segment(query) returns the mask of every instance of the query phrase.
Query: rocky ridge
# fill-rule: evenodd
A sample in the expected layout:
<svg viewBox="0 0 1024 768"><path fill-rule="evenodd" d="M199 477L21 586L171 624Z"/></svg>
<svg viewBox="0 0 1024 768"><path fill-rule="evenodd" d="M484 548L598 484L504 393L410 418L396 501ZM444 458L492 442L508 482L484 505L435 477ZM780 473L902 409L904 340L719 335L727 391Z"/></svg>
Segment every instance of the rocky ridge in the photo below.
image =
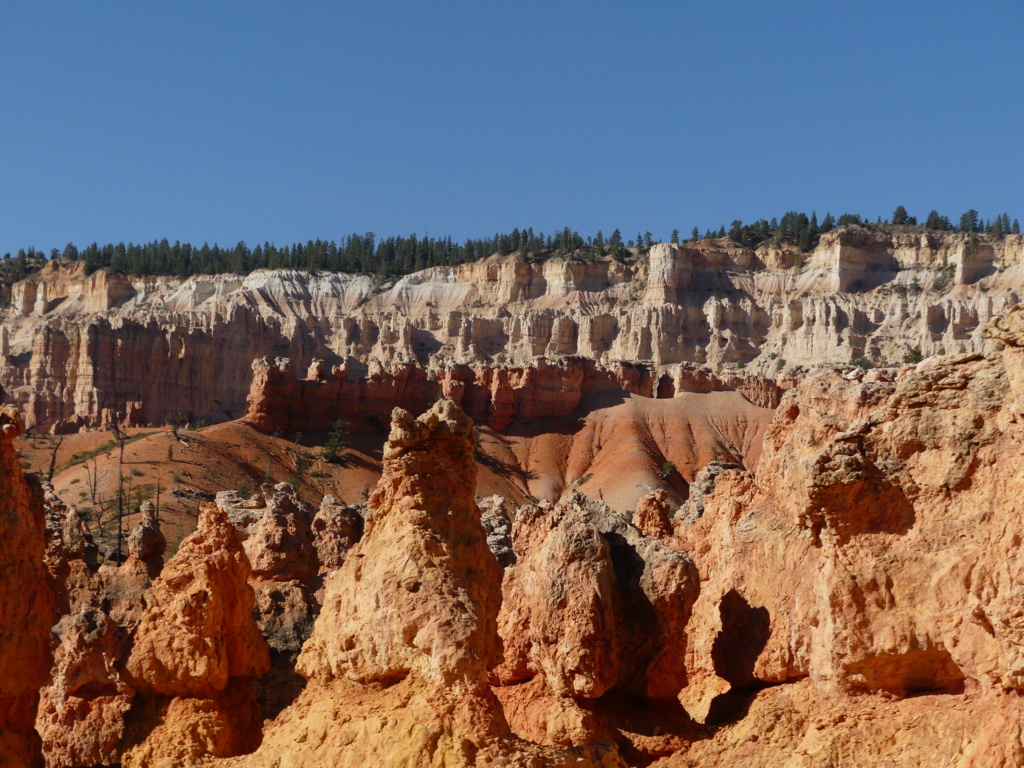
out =
<svg viewBox="0 0 1024 768"><path fill-rule="evenodd" d="M242 415L253 379L250 362L263 358L270 383L262 418L270 418L285 380L302 372L312 381L328 381L384 419L394 406L426 408L443 384L471 382L483 392L534 376L542 388L533 399L466 406L475 417L526 419L551 407L544 383L579 387L579 374L550 376L537 361L578 358L605 379L645 396L672 395L691 364L724 381L742 364L749 372L776 379L793 366L847 362L853 357L892 362L918 350L923 356L993 351L980 326L1016 305L1024 276L1024 242L1019 235L993 241L951 233L876 233L854 228L827 233L812 254L766 245L753 252L722 240L685 245L657 244L645 256L588 261L553 258L538 264L517 254L417 273L381 286L368 276L266 270L248 275L131 278L103 271L86 276L80 263L50 262L43 271L15 285L0 328L0 381L25 412L27 424L68 431L122 416L137 424L160 423L180 412L193 419L221 420Z"/></svg>
<svg viewBox="0 0 1024 768"><path fill-rule="evenodd" d="M40 688L45 687L37 724L49 765L194 765L699 766L1024 765L1020 527L1024 309L1017 309L982 329L990 352L931 358L913 365L870 371L848 366L815 369L782 396L755 471L720 460L701 470L684 505L674 511L657 489L642 499L631 519L574 490L557 501L514 507L497 498L475 502L474 422L454 402L443 398L420 416L395 410L382 475L363 511L328 500L315 515L284 486L262 488L248 500L229 493L204 506L199 528L161 568L153 522L129 540L138 566L89 566L88 547L67 508L51 508L47 535L41 493L32 494L11 451L0 473L19 505L4 530L35 531L16 568L58 594L65 589L50 680L1 695L32 709ZM269 711L259 691L274 680L272 663L305 683ZM29 728L3 727L28 761L40 752ZM262 584L273 595L292 585L310 600L308 612L283 598L257 599ZM44 631L30 649L48 667ZM1 621L0 642L23 642Z"/></svg>

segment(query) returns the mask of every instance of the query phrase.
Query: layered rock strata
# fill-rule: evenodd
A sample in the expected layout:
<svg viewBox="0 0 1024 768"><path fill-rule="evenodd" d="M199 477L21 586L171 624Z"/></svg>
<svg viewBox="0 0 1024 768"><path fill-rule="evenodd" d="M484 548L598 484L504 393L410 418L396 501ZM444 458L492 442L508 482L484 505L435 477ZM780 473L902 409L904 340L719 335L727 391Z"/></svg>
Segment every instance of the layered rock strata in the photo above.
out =
<svg viewBox="0 0 1024 768"><path fill-rule="evenodd" d="M361 375L353 377L347 365L336 366L328 373L322 361L315 361L303 379L296 379L290 359L260 359L253 362L254 375L245 420L263 432L323 429L339 417L363 426L367 419L380 418L398 406L418 413L442 396L460 405L471 417L500 431L514 421L526 423L540 419L569 416L589 398L604 395L636 395L652 398L669 398L683 392L739 391L759 407L774 408L793 380L776 382L763 377L739 373L718 376L690 365L673 366L659 377L652 364L620 362L607 366L579 356L566 356L552 362L540 357L523 367L452 365L432 370L413 363L373 364Z"/></svg>
<svg viewBox="0 0 1024 768"><path fill-rule="evenodd" d="M620 361L645 361L649 382L628 384L666 397L681 386L673 366L692 363L718 375L744 364L747 371L774 378L794 366L847 362L855 357L894 362L909 354L956 354L993 351L979 327L1016 304L1024 278L1024 239L1014 235L999 240L907 230L881 234L854 228L827 233L811 255L767 244L754 252L724 241L654 246L647 254L589 261L553 258L540 264L515 253L455 267L430 269L378 287L370 277L266 270L248 275L136 278L101 272L86 276L82 264L55 262L15 286L0 329L0 381L26 410L27 423L63 431L125 417L134 424L160 423L178 413L207 422L239 417L253 380L251 360L288 358L296 371L320 370L309 379L343 379L347 397L355 391L384 418L394 406L424 408L436 393L414 394L421 380L452 378L493 389L493 382L527 375L536 358L581 357L616 375ZM541 386L536 395L490 405L463 404L474 417L529 418L530 402L542 405L553 395ZM453 365L473 368L453 375L443 373Z"/></svg>

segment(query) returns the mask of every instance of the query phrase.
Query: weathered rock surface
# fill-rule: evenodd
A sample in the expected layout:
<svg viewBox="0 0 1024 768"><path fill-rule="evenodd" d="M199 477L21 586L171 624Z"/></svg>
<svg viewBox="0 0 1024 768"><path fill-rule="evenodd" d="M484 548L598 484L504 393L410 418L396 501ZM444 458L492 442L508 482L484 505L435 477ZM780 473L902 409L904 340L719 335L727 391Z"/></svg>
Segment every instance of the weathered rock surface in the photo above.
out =
<svg viewBox="0 0 1024 768"><path fill-rule="evenodd" d="M24 431L22 417L14 408L3 405L0 409L0 717L0 765L16 768L39 765L42 745L34 727L40 690L46 681L51 659L50 632L56 613L56 600L44 566L45 540L45 522L42 491L37 484L30 484L23 473L12 441Z"/></svg>
<svg viewBox="0 0 1024 768"><path fill-rule="evenodd" d="M1017 303L1024 276L1024 240L1019 236L974 241L959 233L874 233L854 228L827 233L812 255L768 245L753 252L722 240L680 246L658 243L643 257L589 262L553 259L537 264L517 254L408 275L375 295L372 277L269 270L248 275L132 278L102 271L86 276L81 264L51 261L42 272L15 285L0 330L0 382L26 411L28 423L64 430L104 423L117 414L136 424L160 423L177 411L210 421L241 416L253 381L251 360L286 358L320 388L291 386L292 401L283 397L294 374L272 363L256 374L263 395L251 412L254 424L290 424L302 430L314 403L330 406L319 415L385 416L396 406L419 412L438 394L438 381L447 380L446 396L459 400L458 384L469 388L460 405L473 417L499 427L510 419L530 419L567 409L582 381L572 370L534 368L534 359L576 357L596 365L593 383L612 380L625 391L664 397L711 378L685 364L703 366L762 406L777 403L776 387L763 377L736 371L740 362L756 374L777 377L789 367L848 362L854 355L896 362L917 347L925 356L993 351L979 328ZM647 361L634 369L615 361Z"/></svg>
<svg viewBox="0 0 1024 768"><path fill-rule="evenodd" d="M481 521L487 537L487 545L501 566L506 567L515 563L515 556L512 538L512 522L510 514L513 506L501 496L495 495L478 502L481 512Z"/></svg>
<svg viewBox="0 0 1024 768"><path fill-rule="evenodd" d="M163 567L164 561L164 555L167 549L167 542L161 530L159 518L157 517L154 505L150 501L141 506L142 518L127 539L127 546L130 558L134 557L145 565L148 574L152 579L159 575Z"/></svg>
<svg viewBox="0 0 1024 768"><path fill-rule="evenodd" d="M623 723L620 707L597 701L614 689L641 700L662 700L666 721L673 720L674 699L685 684L685 627L700 584L691 558L648 537L608 507L574 492L552 507L524 507L516 512L513 534L516 562L505 573L499 628L505 646L504 663L491 674L514 731L532 740L552 744L585 744L614 736ZM665 750L667 740L640 749ZM522 683L541 678L527 689Z"/></svg>
<svg viewBox="0 0 1024 768"><path fill-rule="evenodd" d="M321 570L334 570L341 567L348 553L362 537L364 530L364 518L367 513L364 507L361 515L359 509L338 503L332 495L325 495L311 526L317 555Z"/></svg>
<svg viewBox="0 0 1024 768"><path fill-rule="evenodd" d="M238 536L225 515L213 504L203 504L198 529L183 542L147 595L147 609L137 630L132 653L125 667L132 684L139 691L167 696L211 697L225 689L231 677L259 677L269 666L267 648L251 619L254 596L247 582L251 570Z"/></svg>
<svg viewBox="0 0 1024 768"><path fill-rule="evenodd" d="M656 489L649 492L639 500L631 522L645 535L654 538L662 538L668 536L672 533L672 524L671 520L672 510L668 500L668 495L664 490Z"/></svg>
<svg viewBox="0 0 1024 768"><path fill-rule="evenodd" d="M301 655L299 668L308 678L326 674L362 682L393 682L415 671L420 678L447 683L485 679L487 669L500 659L495 623L500 599L500 569L488 547L472 492L475 467L472 454L473 428L471 420L449 401L443 400L419 419L396 409L384 455L384 471L368 502L373 513L367 523L365 536L340 569L328 577L323 611L315 632Z"/></svg>
<svg viewBox="0 0 1024 768"><path fill-rule="evenodd" d="M95 607L100 604L102 591L96 572L98 568L98 550L80 518L76 507L65 503L54 491L51 483L42 483L46 521L46 546L44 562L56 598L57 614L77 613L89 607Z"/></svg>
<svg viewBox="0 0 1024 768"><path fill-rule="evenodd" d="M705 496L703 515L678 531L682 546L691 553L704 579L688 630L688 684L679 697L693 717L714 724L743 718L686 759L700 765L734 764L736 748L753 764L777 765L918 764L927 754L931 763L994 765L1019 764L1022 750L1019 723L1021 632L1017 591L1021 567L1018 500L1024 488L1016 464L1023 434L1017 413L1024 389L1019 372L1024 364L1024 323L1018 310L987 331L1007 347L1002 354L933 359L897 371L819 370L785 398L768 435L756 477L736 469L719 474L713 494ZM770 720L785 723L785 730L761 739ZM999 731L988 726L987 717L1019 724ZM897 706L883 703L906 697L918 703Z"/></svg>
<svg viewBox="0 0 1024 768"><path fill-rule="evenodd" d="M418 418L396 409L380 482L369 498L369 515L327 499L316 514L289 486L263 487L249 500L229 492L203 507L199 529L160 571L163 548L149 519L129 540L129 560L92 574L85 537L72 508L49 499L44 540L42 495L25 482L8 437L0 435L0 515L3 519L0 645L0 764L27 765L40 758L31 723L39 727L49 765L222 765L284 768L301 765L574 766L1003 766L1024 764L1024 622L1021 618L1021 525L1024 370L1024 309L986 325L975 352L870 372L848 366L814 370L783 396L753 472L721 454L678 492L652 491L631 518L586 495L585 456L566 457L571 494L516 509L498 497L475 503L474 422L453 400L443 399ZM875 275L871 243L835 255L839 288ZM53 614L42 622L25 594L50 611L49 583L63 586L68 614L55 628L52 679L46 641ZM663 269L659 296L679 299L703 269L696 260ZM997 277L964 256L961 286ZM653 394L677 395L682 367L667 380L649 380ZM296 663L303 681L273 702L259 691L285 690ZM472 389L443 378L436 385L473 403ZM3 408L0 426L18 432L17 414Z"/></svg>
<svg viewBox="0 0 1024 768"><path fill-rule="evenodd" d="M253 682L270 669L269 650L251 616L256 598L247 582L251 569L240 539L228 516L213 503L202 505L198 529L183 542L146 595L147 608L136 630L134 645L124 667L128 683L144 698L140 716L126 738L131 747L123 756L125 766L167 766L189 764L206 756L228 756L253 749L259 742L259 712L253 691Z"/></svg>
<svg viewBox="0 0 1024 768"><path fill-rule="evenodd" d="M265 485L248 499L243 499L234 491L223 492L217 495L217 504L227 515L239 533L252 568L252 579L259 580L287 581L294 580L307 581L318 573L317 555L310 526L313 516L312 508L298 497L294 487L286 482L276 485Z"/></svg>
<svg viewBox="0 0 1024 768"><path fill-rule="evenodd" d="M254 620L270 650L271 668L257 683L257 699L265 717L272 717L294 700L305 685L305 680L294 671L298 654L311 634L320 608L317 593L318 556L311 527L312 508L298 497L294 485L284 483L276 485L265 484L248 499L243 499L235 492L222 492L217 495L217 506L226 513L238 532L252 567L249 583L255 593Z"/></svg>
<svg viewBox="0 0 1024 768"><path fill-rule="evenodd" d="M59 642L55 655L50 685L43 689L36 725L43 742L47 768L112 764L120 762L120 744L125 732L125 719L136 694L123 680L117 668L122 656L123 638L117 624L100 610L88 609L80 613L66 616L54 630Z"/></svg>
<svg viewBox="0 0 1024 768"><path fill-rule="evenodd" d="M299 660L299 670L311 681L296 701L269 726L260 749L244 761L245 765L405 766L409 765L622 766L614 747L607 744L568 753L528 744L512 736L496 699L486 685L487 670L500 661L501 648L496 621L500 600L501 569L488 547L474 499L473 423L455 404L443 399L418 419L396 408L384 457L383 476L368 500L372 511L363 539L348 552L341 567L328 574L323 609Z"/></svg>

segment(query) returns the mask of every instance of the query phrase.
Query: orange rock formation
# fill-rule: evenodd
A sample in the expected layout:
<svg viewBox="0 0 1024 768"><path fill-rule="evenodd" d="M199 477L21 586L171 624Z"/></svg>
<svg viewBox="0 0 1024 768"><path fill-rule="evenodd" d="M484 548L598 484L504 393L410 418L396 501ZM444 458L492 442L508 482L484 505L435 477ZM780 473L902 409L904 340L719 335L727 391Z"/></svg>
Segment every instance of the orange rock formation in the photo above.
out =
<svg viewBox="0 0 1024 768"><path fill-rule="evenodd" d="M247 583L251 570L240 539L225 513L211 502L202 506L198 529L183 542L146 595L147 606L136 632L133 646L124 668L129 684L144 698L142 714L127 738L131 746L121 757L125 766L174 766L190 763L207 756L225 757L250 751L259 741L259 716L252 683L270 668L268 648L251 617L255 594Z"/></svg>
<svg viewBox="0 0 1024 768"><path fill-rule="evenodd" d="M21 415L8 405L0 408L0 564L0 715L0 765L18 768L39 765L42 745L34 727L41 686L45 685L51 657L49 644L50 630L55 618L55 598L43 564L45 548L45 528L42 492L40 488L27 482L14 449L13 440L24 431Z"/></svg>
<svg viewBox="0 0 1024 768"><path fill-rule="evenodd" d="M10 766L39 762L38 724L48 765L202 766L530 766L777 766L781 768L942 765L989 768L1024 764L1024 628L1020 607L1024 577L1021 524L1024 379L1024 310L1014 310L985 328L990 352L931 359L897 369L820 368L783 396L754 471L718 460L700 470L675 514L663 490L644 496L632 518L574 490L559 500L517 507L498 497L475 501L474 422L455 402L442 398L420 417L396 408L380 477L364 513L327 500L315 516L289 486L264 486L249 500L230 493L203 507L198 529L160 570L154 520L130 540L128 563L91 570L86 538L68 508L51 499L45 552L42 497L24 480L10 441L21 425L11 409L0 410L0 510L4 517L0 636L0 745ZM62 596L52 669L46 640L53 621L51 583ZM264 691L296 673L302 682L272 703Z"/></svg>

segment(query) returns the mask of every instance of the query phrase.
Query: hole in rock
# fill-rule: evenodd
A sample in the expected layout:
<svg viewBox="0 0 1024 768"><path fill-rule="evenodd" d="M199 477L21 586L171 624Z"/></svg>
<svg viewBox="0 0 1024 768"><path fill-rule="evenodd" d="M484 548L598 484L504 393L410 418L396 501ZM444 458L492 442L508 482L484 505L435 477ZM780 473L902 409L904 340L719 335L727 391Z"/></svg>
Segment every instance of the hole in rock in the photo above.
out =
<svg viewBox="0 0 1024 768"><path fill-rule="evenodd" d="M757 658L766 646L771 633L769 612L763 607L753 607L735 590L731 590L723 596L719 609L722 627L712 646L712 659L716 674L731 684L731 690L713 699L706 722L713 724L731 722L743 718L754 694L768 685L754 677L754 669Z"/></svg>
<svg viewBox="0 0 1024 768"><path fill-rule="evenodd" d="M672 378L667 374L660 376L657 388L656 399L672 399L675 394L675 387Z"/></svg>

